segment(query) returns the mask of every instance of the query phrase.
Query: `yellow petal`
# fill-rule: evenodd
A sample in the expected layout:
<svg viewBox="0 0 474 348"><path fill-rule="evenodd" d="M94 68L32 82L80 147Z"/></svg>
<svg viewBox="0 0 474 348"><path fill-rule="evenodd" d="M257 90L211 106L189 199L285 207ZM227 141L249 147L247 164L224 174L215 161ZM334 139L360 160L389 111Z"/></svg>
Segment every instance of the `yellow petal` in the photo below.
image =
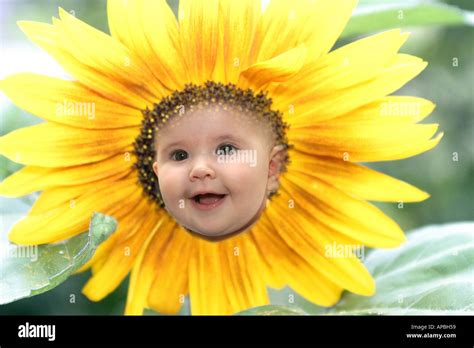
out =
<svg viewBox="0 0 474 348"><path fill-rule="evenodd" d="M114 233L117 237L115 238L113 247L104 258L99 267L95 270L93 275L88 281L82 291L90 300L95 301L101 300L117 288L130 271L147 237L159 220L164 211L157 212L156 206L144 200L126 216L118 221L118 228Z"/></svg>
<svg viewBox="0 0 474 348"><path fill-rule="evenodd" d="M295 99L308 94L321 94L346 88L369 80L377 76L389 65L393 62L399 49L406 40L408 36L406 33L402 34L399 29L396 29L377 34L354 42L337 49L311 64L306 65L289 83L291 85L295 83L303 84L307 88L293 91Z"/></svg>
<svg viewBox="0 0 474 348"><path fill-rule="evenodd" d="M147 306L147 300L151 286L156 275L154 260L156 255L160 253L166 246L172 237L172 233L177 224L165 213L160 220L156 224L155 228L151 230L137 257L132 269L127 297L125 312L126 315L141 315Z"/></svg>
<svg viewBox="0 0 474 348"><path fill-rule="evenodd" d="M195 244L196 248L195 252L191 255L189 262L189 287L191 311L194 315L225 315L232 314L232 309L226 295L225 288L226 285L224 281L223 266L220 259L220 252L219 243L209 242L197 237Z"/></svg>
<svg viewBox="0 0 474 348"><path fill-rule="evenodd" d="M240 71L247 68L249 64L250 53L261 11L261 4L260 0L243 0L239 1L229 0L220 1L218 45L216 63L213 74L213 80L218 82L229 83L237 83Z"/></svg>
<svg viewBox="0 0 474 348"><path fill-rule="evenodd" d="M44 214L60 206L74 205L78 198L85 194L94 192L97 187L103 187L111 184L116 181L121 180L131 175L132 170L129 171L117 173L102 179L85 183L81 185L67 186L57 186L43 191L33 205L29 214L36 215Z"/></svg>
<svg viewBox="0 0 474 348"><path fill-rule="evenodd" d="M282 82L287 80L301 69L306 58L306 48L304 44L281 54L267 61L264 61L253 65L241 73L238 86L244 88L250 87L257 91L262 89L270 83Z"/></svg>
<svg viewBox="0 0 474 348"><path fill-rule="evenodd" d="M291 164L290 171L295 171L309 175L320 179L332 185L346 193L360 198L365 200L395 202L416 202L424 200L428 198L429 194L405 182L396 179L363 166L339 159L328 157L312 156L296 151L290 154L291 160Z"/></svg>
<svg viewBox="0 0 474 348"><path fill-rule="evenodd" d="M49 54L68 72L87 88L90 88L110 100L139 109L144 109L147 105L151 106L154 98L151 98L149 92L143 90L143 86L136 85L134 82L120 81L116 80L114 75L98 71L96 65L89 66L69 52L67 48L62 43L68 40L68 36L64 29L60 29L60 20L55 20L56 25L27 21L19 21L18 25L31 41L43 49ZM122 64L119 70L123 70L127 71L126 65L131 65L133 61L130 52L124 52L120 55L111 57L110 52L104 52L104 47L102 47L101 52L106 55L99 59L106 61L111 60L118 64ZM117 42L111 44L116 46L121 44ZM114 42L110 36L107 40ZM123 46L118 48L127 51ZM88 36L85 41L90 39ZM102 35L100 40L104 39Z"/></svg>
<svg viewBox="0 0 474 348"><path fill-rule="evenodd" d="M120 128L140 125L143 117L140 111L105 99L88 89L83 87L78 83L36 74L22 73L10 76L0 82L0 89L19 107L46 120L80 128Z"/></svg>
<svg viewBox="0 0 474 348"><path fill-rule="evenodd" d="M300 205L316 219L325 225L341 233L346 235L362 244L372 247L395 247L406 241L403 232L397 224L377 208L366 202L352 197L324 182L313 177L299 173L291 173L287 172L281 179L281 185L289 194L295 203Z"/></svg>
<svg viewBox="0 0 474 348"><path fill-rule="evenodd" d="M178 14L181 42L181 46L182 54L192 82L196 84L200 84L210 79L214 69L217 57L218 42L219 12L219 0L181 0L179 3L179 10Z"/></svg>
<svg viewBox="0 0 474 348"><path fill-rule="evenodd" d="M14 225L9 235L9 239L13 242L19 244L33 244L52 243L69 238L77 234L88 230L88 224L92 214L96 211L119 218L128 212L139 200L141 196L141 190L136 181L136 177L132 176L129 178L110 183L106 186L98 187L93 192L89 192L76 199L73 204L63 204L54 209L42 214L30 214L26 217ZM121 202L119 206L116 202Z"/></svg>
<svg viewBox="0 0 474 348"><path fill-rule="evenodd" d="M82 266L77 270L76 270L74 274L78 274L91 269L93 275L95 274L95 270L100 268L106 261L108 255L113 248L115 244L115 240L117 236L114 232L108 239L99 245L91 259Z"/></svg>
<svg viewBox="0 0 474 348"><path fill-rule="evenodd" d="M81 185L105 179L122 174L121 177L131 171L131 168L135 160L134 156L125 154L118 154L102 161L76 166L60 168L48 168L33 166L26 166L22 168L8 177L0 183L0 195L10 197L19 197L33 192L46 190L57 187Z"/></svg>
<svg viewBox="0 0 474 348"><path fill-rule="evenodd" d="M328 52L333 46L344 29L357 3L357 0L314 1L309 0L309 7L303 7L303 11L307 13L306 18L306 22L303 26L301 33L300 41L305 40L309 49L308 56L311 60L315 60Z"/></svg>
<svg viewBox="0 0 474 348"><path fill-rule="evenodd" d="M169 90L182 89L187 79L187 75L180 49L178 26L175 16L165 0L138 0L134 1L108 0L107 5L108 21L111 34L131 50L135 52L137 56L149 69L154 76Z"/></svg>
<svg viewBox="0 0 474 348"><path fill-rule="evenodd" d="M423 120L432 113L435 107L434 103L428 100L422 98L407 96L389 96L380 99L334 119L330 120L331 125L336 125L368 123L376 124L399 123L417 123Z"/></svg>
<svg viewBox="0 0 474 348"><path fill-rule="evenodd" d="M293 79L300 78L297 85L298 91L294 89L295 84L290 82L281 85L272 91L271 95L275 100L274 108L284 111L291 124L301 126L318 123L336 118L381 98L397 90L416 76L426 67L427 63L413 56L398 54L390 65L381 69L378 75L364 82L340 89L322 85L320 89L312 89L313 78L319 75L302 77L297 74Z"/></svg>
<svg viewBox="0 0 474 348"><path fill-rule="evenodd" d="M362 162L392 160L406 158L429 150L439 142L441 136L431 139L438 129L438 124L355 124L333 125L329 123L325 125L292 129L288 134L289 142L294 144L296 149L305 153L323 156L329 156L353 162Z"/></svg>
<svg viewBox="0 0 474 348"><path fill-rule="evenodd" d="M338 244L345 245L359 245L360 241L350 237L346 234L341 233L337 230L328 225L325 224L313 216L308 216L308 211L300 204L295 205L295 201L293 198L297 194L292 194L290 195L288 190L286 187L282 187L281 190L288 194L286 195L292 196L291 200L285 203L288 208L294 209L300 213L303 219L310 221L312 227L311 231L317 231L317 235L323 234L327 237L332 241ZM312 234L309 235L314 237Z"/></svg>
<svg viewBox="0 0 474 348"><path fill-rule="evenodd" d="M132 85L137 87L137 91L144 97L157 97L162 96L166 93L158 80L150 78L149 71L140 61L136 56L135 52L128 50L122 45L108 35L81 21L63 9L59 8L60 21L54 22L58 29L61 46L66 48L71 55L84 64L89 67L128 85Z"/></svg>
<svg viewBox="0 0 474 348"><path fill-rule="evenodd" d="M263 269L255 247L252 240L247 233L245 233L220 242L220 261L223 269L224 287L232 313L239 312L243 310L269 304L269 301L262 273Z"/></svg>
<svg viewBox="0 0 474 348"><path fill-rule="evenodd" d="M255 236L262 232L259 231L264 228L262 220L259 220L257 224L253 227L249 235L256 250L256 253L259 259L260 264L262 271L261 270L262 277L265 283L269 286L275 289L282 289L286 284L286 280L281 274L279 267L272 262L272 258L265 252L265 248L269 246L266 244L262 246L259 243L260 238Z"/></svg>
<svg viewBox="0 0 474 348"><path fill-rule="evenodd" d="M61 167L77 165L100 161L118 153L131 152L134 140L139 133L139 128L127 128L111 130L88 130L69 127L53 123L40 124L16 130L0 138L0 153L15 162L30 165L45 167Z"/></svg>
<svg viewBox="0 0 474 348"><path fill-rule="evenodd" d="M110 253L114 251L114 247L119 236L123 240L125 233L116 233L119 231L124 231L123 222L129 215L134 214L135 211L139 211L143 210L143 206L148 203L144 200L140 200L138 204L133 207L129 207L130 214L124 216L118 224L117 231L112 234L107 240L101 243L90 260L79 269L76 273L79 273L88 270L90 267L91 269L93 277L102 267L106 262Z"/></svg>
<svg viewBox="0 0 474 348"><path fill-rule="evenodd" d="M320 270L323 275L334 283L352 292L363 295L369 295L373 294L375 286L373 280L368 272L355 256L351 257L337 258L328 258L326 255L326 246L331 244L334 241L324 238L323 234L313 238L318 232L313 225L306 220L301 212L297 209L291 208L281 202L293 198L285 193L287 192L282 192L280 198L273 201L272 209L268 209L268 216L276 228L277 232L289 246L315 268Z"/></svg>
<svg viewBox="0 0 474 348"><path fill-rule="evenodd" d="M154 266L155 274L154 279L149 291L147 303L149 307L160 313L167 314L176 314L183 305L185 297L188 293L188 261L194 245L194 238L187 232L178 226L174 230L169 242L159 251L150 249L150 261Z"/></svg>
<svg viewBox="0 0 474 348"><path fill-rule="evenodd" d="M348 20L356 2L355 0L317 1L306 0L300 1L272 0L268 5L259 24L252 50L252 62L267 60L303 43L308 46L308 60L313 61L328 52L339 36Z"/></svg>
<svg viewBox="0 0 474 348"><path fill-rule="evenodd" d="M105 262L106 261L106 257L104 257L102 258L97 260L91 267L91 272L93 276L102 266Z"/></svg>
<svg viewBox="0 0 474 348"><path fill-rule="evenodd" d="M321 274L319 269L310 264L285 242L276 231L277 228L269 218L267 210L262 215L255 233L253 235L258 245L258 249L263 251L268 259L283 279L285 279L289 286L298 293L313 303L324 306L332 306L339 300L342 288ZM272 209L270 205L267 209Z"/></svg>

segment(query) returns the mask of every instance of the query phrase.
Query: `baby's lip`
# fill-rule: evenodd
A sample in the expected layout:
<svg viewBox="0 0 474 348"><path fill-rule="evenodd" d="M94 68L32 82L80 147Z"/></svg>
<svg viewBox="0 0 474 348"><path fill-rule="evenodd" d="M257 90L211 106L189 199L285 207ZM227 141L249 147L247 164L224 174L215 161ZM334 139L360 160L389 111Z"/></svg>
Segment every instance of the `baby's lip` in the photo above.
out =
<svg viewBox="0 0 474 348"><path fill-rule="evenodd" d="M192 199L199 195L209 194L220 195L225 196L226 194L225 193L221 193L213 191L198 191L194 193L189 197Z"/></svg>

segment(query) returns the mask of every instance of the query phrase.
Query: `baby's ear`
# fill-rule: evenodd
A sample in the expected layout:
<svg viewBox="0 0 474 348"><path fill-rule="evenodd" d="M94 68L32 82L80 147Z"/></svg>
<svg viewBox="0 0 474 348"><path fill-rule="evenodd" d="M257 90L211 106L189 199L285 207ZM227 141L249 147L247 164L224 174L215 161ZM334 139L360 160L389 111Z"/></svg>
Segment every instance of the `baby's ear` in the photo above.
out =
<svg viewBox="0 0 474 348"><path fill-rule="evenodd" d="M285 146L283 145L275 145L270 153L269 172L268 176L271 177L275 176L277 178L279 177L285 156L286 155L285 150Z"/></svg>
<svg viewBox="0 0 474 348"><path fill-rule="evenodd" d="M158 177L158 163L159 162L155 161L152 166L153 167L153 171L154 171L157 177Z"/></svg>

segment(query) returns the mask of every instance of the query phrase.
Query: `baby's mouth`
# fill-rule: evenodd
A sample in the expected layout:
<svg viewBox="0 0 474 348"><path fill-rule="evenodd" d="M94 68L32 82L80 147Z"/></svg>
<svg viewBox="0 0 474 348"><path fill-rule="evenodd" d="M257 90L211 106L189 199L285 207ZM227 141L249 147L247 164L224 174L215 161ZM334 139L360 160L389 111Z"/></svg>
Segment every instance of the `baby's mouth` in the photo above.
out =
<svg viewBox="0 0 474 348"><path fill-rule="evenodd" d="M203 205L209 206L214 204L218 202L227 195L224 194L205 193L207 194L199 194L191 198L197 203Z"/></svg>
<svg viewBox="0 0 474 348"><path fill-rule="evenodd" d="M218 206L223 202L225 197L227 196L226 194L210 193L202 193L204 194L199 194L192 197L191 198L191 202L192 200L194 206L199 209L202 210L209 210L214 208Z"/></svg>

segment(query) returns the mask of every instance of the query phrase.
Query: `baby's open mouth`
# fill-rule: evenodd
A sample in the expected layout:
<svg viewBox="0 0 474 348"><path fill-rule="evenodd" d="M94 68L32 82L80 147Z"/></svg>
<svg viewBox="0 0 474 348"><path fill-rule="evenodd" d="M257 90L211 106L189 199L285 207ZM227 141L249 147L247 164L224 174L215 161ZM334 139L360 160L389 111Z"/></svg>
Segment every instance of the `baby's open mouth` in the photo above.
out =
<svg viewBox="0 0 474 348"><path fill-rule="evenodd" d="M211 193L202 193L191 197L192 202L193 202L195 207L206 210L211 209L218 206L224 200L225 196L228 196L225 194Z"/></svg>
<svg viewBox="0 0 474 348"><path fill-rule="evenodd" d="M204 205L212 205L218 202L227 195L223 194L206 193L204 193L206 194L200 194L196 195L192 198L196 203Z"/></svg>

